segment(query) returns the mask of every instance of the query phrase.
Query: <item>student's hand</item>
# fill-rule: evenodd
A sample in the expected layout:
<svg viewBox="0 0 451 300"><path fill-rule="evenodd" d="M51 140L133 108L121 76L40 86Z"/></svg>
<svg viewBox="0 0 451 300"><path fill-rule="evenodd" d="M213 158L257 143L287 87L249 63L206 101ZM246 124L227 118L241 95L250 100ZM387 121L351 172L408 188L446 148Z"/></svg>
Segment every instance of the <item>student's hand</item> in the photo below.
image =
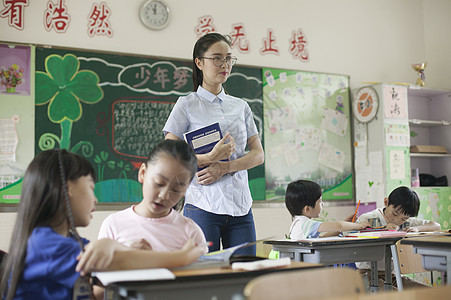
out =
<svg viewBox="0 0 451 300"><path fill-rule="evenodd" d="M396 230L398 227L399 226L393 223L388 223L386 227L387 230Z"/></svg>
<svg viewBox="0 0 451 300"><path fill-rule="evenodd" d="M412 227L404 228L403 227L403 231L410 232L420 232L419 228L415 226Z"/></svg>
<svg viewBox="0 0 451 300"><path fill-rule="evenodd" d="M351 215L344 219L344 221L348 222L352 222L352 220L354 216L354 214L351 214ZM354 219L357 219L357 215L356 218Z"/></svg>
<svg viewBox="0 0 451 300"><path fill-rule="evenodd" d="M236 146L234 138L229 134L231 133L226 133L222 139L214 146L212 150L208 153L210 162L216 162L225 159L229 158L235 151L235 146ZM228 141L227 143L225 142Z"/></svg>
<svg viewBox="0 0 451 300"><path fill-rule="evenodd" d="M360 230L364 229L368 227L370 227L370 223L368 221L365 221L360 223L355 223L361 226L359 229Z"/></svg>
<svg viewBox="0 0 451 300"><path fill-rule="evenodd" d="M211 184L215 182L223 176L228 173L228 163L226 162L217 162L209 165L205 168L196 173L196 177L198 184L203 185L207 185Z"/></svg>
<svg viewBox="0 0 451 300"><path fill-rule="evenodd" d="M196 245L194 241L194 240L191 239L187 241L187 242L184 246L181 251L181 255L186 257L187 261L186 260L186 264L190 264L196 261L201 255L206 254L206 250L204 245Z"/></svg>
<svg viewBox="0 0 451 300"><path fill-rule="evenodd" d="M75 270L83 276L92 271L93 270L102 270L107 268L112 262L115 250L116 250L122 247L128 249L127 247L121 245L115 241L111 239L101 239L90 243L85 247L85 251L80 253L77 257L78 263Z"/></svg>
<svg viewBox="0 0 451 300"><path fill-rule="evenodd" d="M150 244L147 240L143 239L138 240L140 241L136 241L132 243L129 247L132 248L146 250L152 250L152 248Z"/></svg>

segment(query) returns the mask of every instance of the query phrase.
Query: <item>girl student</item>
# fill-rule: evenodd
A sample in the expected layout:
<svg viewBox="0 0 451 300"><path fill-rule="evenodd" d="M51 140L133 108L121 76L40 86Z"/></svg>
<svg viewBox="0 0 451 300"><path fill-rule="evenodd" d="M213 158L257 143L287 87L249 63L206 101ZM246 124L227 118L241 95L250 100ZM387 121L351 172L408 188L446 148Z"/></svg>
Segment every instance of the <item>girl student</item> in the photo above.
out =
<svg viewBox="0 0 451 300"><path fill-rule="evenodd" d="M264 159L263 150L251 109L246 101L232 96L225 93L223 85L230 75L232 67L238 59L231 54L231 42L230 37L217 33L209 33L200 38L195 44L193 52L193 79L194 91L186 96L179 97L170 114L163 129L166 139L183 139L184 133L218 122L224 136L222 140L218 142L211 152L204 154L197 154L198 166L204 168L197 172L188 189L185 198L184 215L194 220L202 229L207 240L213 242L210 251L219 250L221 241L224 248L255 241L255 227L251 208L252 200L248 182L247 170L263 163ZM241 254L255 255L256 245L239 250Z"/></svg>
<svg viewBox="0 0 451 300"><path fill-rule="evenodd" d="M173 208L178 204L184 195L197 169L197 160L193 149L185 142L181 140L164 140L153 149L145 162L141 164L138 173L138 181L142 184L143 194L143 200L138 204L108 216L103 222L99 234L98 239L108 237L126 245L134 247L159 251L169 251L181 249L190 238L198 245L206 245L205 237L200 227L192 220L184 216Z"/></svg>
<svg viewBox="0 0 451 300"><path fill-rule="evenodd" d="M90 284L87 275L92 270L105 270L134 269L160 267L178 267L194 262L204 252L204 248L195 246L194 241L189 241L182 250L165 253L128 248L110 239L103 239L91 242L79 236L75 227L89 225L97 200L94 194L94 170L88 161L82 157L64 150L48 150L38 154L29 165L24 176L20 203L8 254L1 267L0 280L1 297L7 299L87 299L91 293Z"/></svg>

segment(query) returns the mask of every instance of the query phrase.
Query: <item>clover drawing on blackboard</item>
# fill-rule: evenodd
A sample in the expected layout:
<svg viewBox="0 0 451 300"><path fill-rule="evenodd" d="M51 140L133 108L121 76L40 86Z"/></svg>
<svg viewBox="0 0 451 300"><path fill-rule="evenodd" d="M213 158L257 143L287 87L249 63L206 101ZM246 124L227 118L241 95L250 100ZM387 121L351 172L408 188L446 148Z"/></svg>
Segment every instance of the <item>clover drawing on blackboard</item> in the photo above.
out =
<svg viewBox="0 0 451 300"><path fill-rule="evenodd" d="M52 133L46 133L41 136L39 140L39 146L41 150L51 149L55 147L55 141L59 143L60 148L70 149L70 141L72 124L80 119L82 115L82 102L86 104L93 104L99 102L103 97L103 91L99 85L99 78L97 74L90 70L83 70L79 71L80 64L76 56L72 54L66 54L64 57L54 54L48 56L45 61L45 68L46 72L36 71L36 105L44 105L48 103L48 118L54 123L59 123L61 128L61 138ZM86 141L80 141L71 150L75 152L82 147L82 151L91 152L88 156L92 155L93 148L91 143Z"/></svg>
<svg viewBox="0 0 451 300"><path fill-rule="evenodd" d="M104 174L105 166L107 166L112 170L116 169L116 168L120 170L121 172L119 175L119 180L123 175L124 179L127 179L126 172L131 170L131 168L130 164L126 164L122 161L116 162L112 160L108 160L109 153L102 151L101 150L100 155L95 155L94 160L94 162L98 165L98 169L97 173L99 178L99 182L104 180Z"/></svg>

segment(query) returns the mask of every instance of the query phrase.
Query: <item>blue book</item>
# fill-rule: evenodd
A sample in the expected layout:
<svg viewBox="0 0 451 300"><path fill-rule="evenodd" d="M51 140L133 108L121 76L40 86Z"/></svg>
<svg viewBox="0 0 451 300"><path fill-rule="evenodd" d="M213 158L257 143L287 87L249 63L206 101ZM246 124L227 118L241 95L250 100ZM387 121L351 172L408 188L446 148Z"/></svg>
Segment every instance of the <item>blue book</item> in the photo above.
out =
<svg viewBox="0 0 451 300"><path fill-rule="evenodd" d="M223 136L222 135L220 127L218 122L211 124L201 128L184 133L184 138L187 143L193 148L196 154L204 154L210 152L213 148L217 142L221 140Z"/></svg>

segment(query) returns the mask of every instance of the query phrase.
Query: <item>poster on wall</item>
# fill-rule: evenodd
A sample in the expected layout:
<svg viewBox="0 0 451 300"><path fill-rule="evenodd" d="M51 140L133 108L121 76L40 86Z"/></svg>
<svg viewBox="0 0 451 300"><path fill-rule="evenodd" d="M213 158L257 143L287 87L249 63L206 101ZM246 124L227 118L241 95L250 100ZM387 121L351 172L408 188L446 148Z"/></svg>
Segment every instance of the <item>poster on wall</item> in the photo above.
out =
<svg viewBox="0 0 451 300"><path fill-rule="evenodd" d="M36 48L36 118L35 123L36 153L47 149L64 148L85 156L95 168L97 177L95 192L100 203L140 202L142 198L141 184L137 181L137 170L155 145L164 139L162 129L178 97L190 93L193 89L191 78L192 72L190 61L172 60L66 49ZM254 114L254 120L261 133L263 129L263 113L261 69L242 67L235 67L224 87L229 94L246 100ZM263 200L265 187L264 167L260 166L249 171L249 183L254 200Z"/></svg>
<svg viewBox="0 0 451 300"><path fill-rule="evenodd" d="M265 163L266 193L266 200L283 200L287 185L292 181L299 179L305 179L315 181L323 188L323 200L338 200L353 199L351 139L350 130L350 103L349 76L288 70L272 69L263 69L263 92L265 127L265 148L267 159Z"/></svg>
<svg viewBox="0 0 451 300"><path fill-rule="evenodd" d="M11 96L22 95L30 95L30 77L32 73L30 61L31 61L31 46L21 46L9 44L0 44L0 93Z"/></svg>

